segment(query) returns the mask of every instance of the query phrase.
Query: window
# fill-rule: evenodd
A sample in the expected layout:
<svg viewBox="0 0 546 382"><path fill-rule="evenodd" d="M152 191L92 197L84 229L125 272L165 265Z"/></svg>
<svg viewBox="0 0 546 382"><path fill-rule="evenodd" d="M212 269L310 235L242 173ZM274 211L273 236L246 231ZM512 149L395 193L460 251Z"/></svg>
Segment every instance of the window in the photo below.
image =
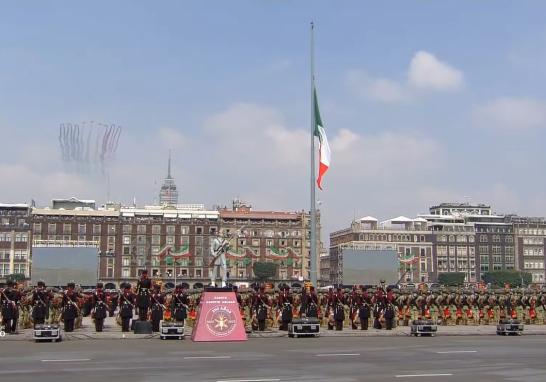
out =
<svg viewBox="0 0 546 382"><path fill-rule="evenodd" d="M124 246L123 249L123 254L125 255L129 255L130 253L130 247L128 246Z"/></svg>
<svg viewBox="0 0 546 382"><path fill-rule="evenodd" d="M501 254L501 247L499 246L494 245L493 247L492 245L492 254Z"/></svg>
<svg viewBox="0 0 546 382"><path fill-rule="evenodd" d="M48 233L51 234L55 234L56 232L56 225L55 223L52 223L48 224Z"/></svg>
<svg viewBox="0 0 546 382"><path fill-rule="evenodd" d="M160 245L160 235L152 235L152 242L151 240L152 245Z"/></svg>
<svg viewBox="0 0 546 382"><path fill-rule="evenodd" d="M180 244L183 246L189 245L189 236L181 236L180 240Z"/></svg>
<svg viewBox="0 0 546 382"><path fill-rule="evenodd" d="M195 266L198 267L202 267L203 265L203 258L201 257L196 257L195 260Z"/></svg>
<svg viewBox="0 0 546 382"><path fill-rule="evenodd" d="M180 230L181 235L185 235L189 234L189 227L187 226L182 226L181 225Z"/></svg>
<svg viewBox="0 0 546 382"><path fill-rule="evenodd" d="M175 237L173 236L167 236L166 239L166 244L169 245L174 245L175 243Z"/></svg>
<svg viewBox="0 0 546 382"><path fill-rule="evenodd" d="M63 233L66 234L70 234L71 232L72 225L70 224L63 224Z"/></svg>
<svg viewBox="0 0 546 382"><path fill-rule="evenodd" d="M203 227L196 227L195 233L198 235L202 235L203 233Z"/></svg>
<svg viewBox="0 0 546 382"><path fill-rule="evenodd" d="M469 235L471 236L468 236L468 240L470 243L474 243L475 241L475 237L473 235Z"/></svg>
<svg viewBox="0 0 546 382"><path fill-rule="evenodd" d="M81 235L85 235L87 232L87 228L85 224L79 224L78 227L78 234Z"/></svg>
<svg viewBox="0 0 546 382"><path fill-rule="evenodd" d="M167 235L174 235L175 233L175 226L171 225L170 225L166 227L166 231Z"/></svg>
<svg viewBox="0 0 546 382"><path fill-rule="evenodd" d="M137 228L137 233L140 234L146 234L146 225L138 225Z"/></svg>
<svg viewBox="0 0 546 382"><path fill-rule="evenodd" d="M129 267L131 264L131 258L126 256L122 257L122 266L125 267Z"/></svg>
<svg viewBox="0 0 546 382"><path fill-rule="evenodd" d="M116 226L114 225L108 225L108 234L111 235L115 235L116 233Z"/></svg>
<svg viewBox="0 0 546 382"><path fill-rule="evenodd" d="M492 237L492 241L495 243L499 243L500 241L500 235L493 235Z"/></svg>
<svg viewBox="0 0 546 382"><path fill-rule="evenodd" d="M108 245L111 246L115 246L115 238L117 237L113 236L108 236Z"/></svg>
<svg viewBox="0 0 546 382"><path fill-rule="evenodd" d="M130 245L131 243L131 237L129 236L123 236L123 244L126 245Z"/></svg>
<svg viewBox="0 0 546 382"><path fill-rule="evenodd" d="M196 269L195 272L195 277L198 278L202 277L202 270L200 269Z"/></svg>
<svg viewBox="0 0 546 382"><path fill-rule="evenodd" d="M161 226L159 225L152 225L152 234L157 235L159 235L161 232Z"/></svg>
<svg viewBox="0 0 546 382"><path fill-rule="evenodd" d="M132 225L123 225L123 234L131 234L132 232Z"/></svg>
<svg viewBox="0 0 546 382"><path fill-rule="evenodd" d="M95 224L93 227L93 234L98 235L102 234L101 233L101 225L99 224Z"/></svg>
<svg viewBox="0 0 546 382"><path fill-rule="evenodd" d="M481 236L480 234L480 242L485 243L483 242L488 242L488 240L487 235L482 234Z"/></svg>
<svg viewBox="0 0 546 382"><path fill-rule="evenodd" d="M34 223L33 228L33 233L41 233L42 229L42 227L41 223Z"/></svg>
<svg viewBox="0 0 546 382"><path fill-rule="evenodd" d="M482 254L488 254L489 252L488 246L479 246L479 253Z"/></svg>
<svg viewBox="0 0 546 382"><path fill-rule="evenodd" d="M130 269L126 268L123 268L122 271L122 277L126 278L130 277Z"/></svg>
<svg viewBox="0 0 546 382"><path fill-rule="evenodd" d="M447 256L448 252L447 250L447 246L437 246L437 255L440 256Z"/></svg>
<svg viewBox="0 0 546 382"><path fill-rule="evenodd" d="M217 231L217 227L210 227L209 230L210 235L216 235Z"/></svg>

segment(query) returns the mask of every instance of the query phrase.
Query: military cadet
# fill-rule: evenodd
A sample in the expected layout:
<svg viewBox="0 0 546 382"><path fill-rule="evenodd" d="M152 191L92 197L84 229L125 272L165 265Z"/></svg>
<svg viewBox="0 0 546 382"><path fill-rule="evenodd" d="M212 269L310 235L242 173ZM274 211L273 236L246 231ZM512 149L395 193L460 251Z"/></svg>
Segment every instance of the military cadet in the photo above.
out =
<svg viewBox="0 0 546 382"><path fill-rule="evenodd" d="M112 317L113 317L117 308L118 303L119 295L117 292L113 291L108 294L108 295L110 303L109 306L109 316Z"/></svg>
<svg viewBox="0 0 546 382"><path fill-rule="evenodd" d="M173 312L174 321L181 322L184 326L184 322L187 317L188 311L189 298L187 294L184 290L182 285L180 284L175 287L175 290L172 296L171 305L171 312Z"/></svg>
<svg viewBox="0 0 546 382"><path fill-rule="evenodd" d="M161 292L161 287L159 284L155 284L151 296L151 314L150 316L152 324L152 331L159 332L160 321L163 319L163 312L165 307L164 302L165 304L165 298Z"/></svg>
<svg viewBox="0 0 546 382"><path fill-rule="evenodd" d="M75 283L70 281L67 285L67 289L64 293L61 305L62 309L62 313L61 316L63 320L64 324L64 328L65 332L72 332L74 329L74 323L76 318L80 315L79 298L81 298L80 294L75 291Z"/></svg>
<svg viewBox="0 0 546 382"><path fill-rule="evenodd" d="M349 305L350 309L349 313L351 324L352 329L358 329L357 323L357 319L359 316L359 308L362 304L362 297L358 291L357 287L358 286L354 285L349 299Z"/></svg>
<svg viewBox="0 0 546 382"><path fill-rule="evenodd" d="M387 305L384 312L384 317L386 326L386 330L392 330L394 321L395 313L394 307L392 303L387 303Z"/></svg>
<svg viewBox="0 0 546 382"><path fill-rule="evenodd" d="M293 315L292 308L293 310L293 301L294 303L293 297L290 295L289 286L284 286L281 293L279 296L278 301L278 309L280 312L280 321L279 330L288 331L288 324L292 321Z"/></svg>
<svg viewBox="0 0 546 382"><path fill-rule="evenodd" d="M146 321L150 304L150 291L152 284L152 280L148 278L148 274L147 270L142 270L141 277L137 283L136 291L137 297L136 301L136 305L138 309L137 313L140 321Z"/></svg>
<svg viewBox="0 0 546 382"><path fill-rule="evenodd" d="M119 313L121 320L122 332L128 332L130 327L130 321L133 317L133 312L135 308L135 297L131 290L131 286L129 283L125 283L122 285L123 291L120 293L118 301L119 309Z"/></svg>
<svg viewBox="0 0 546 382"><path fill-rule="evenodd" d="M103 283L97 283L95 291L91 298L93 308L91 315L95 322L95 328L96 332L103 332L104 321L107 316L108 309L107 298L106 294L103 290Z"/></svg>
<svg viewBox="0 0 546 382"><path fill-rule="evenodd" d="M334 316L334 303L335 301L333 288L329 288L328 293L325 298L325 315L327 318L327 329L329 330L333 330L334 328L335 323Z"/></svg>
<svg viewBox="0 0 546 382"><path fill-rule="evenodd" d="M359 308L359 312L358 312L360 320L361 326L361 330L368 330L369 321L370 315L370 306L368 302L369 301L364 300L363 301Z"/></svg>
<svg viewBox="0 0 546 382"><path fill-rule="evenodd" d="M334 294L333 312L335 324L335 329L339 331L343 330L343 325L345 318L345 311L344 307L345 301L345 297L341 288L338 288L336 294Z"/></svg>
<svg viewBox="0 0 546 382"><path fill-rule="evenodd" d="M378 299L380 300L376 300L373 309L374 325L373 325L375 329L382 329L382 325L381 322L384 317L383 315L385 307L384 304L383 299Z"/></svg>
<svg viewBox="0 0 546 382"><path fill-rule="evenodd" d="M49 310L50 302L54 295L49 291L46 290L45 282L40 280L37 285L32 294L32 317L34 325L44 324L49 315Z"/></svg>
<svg viewBox="0 0 546 382"><path fill-rule="evenodd" d="M21 296L15 287L16 283L12 280L8 280L6 288L0 292L0 297L2 320L2 324L6 333L11 334L16 334L17 328L18 315L19 303Z"/></svg>
<svg viewBox="0 0 546 382"><path fill-rule="evenodd" d="M261 285L259 291L255 296L253 307L259 331L264 331L266 327L266 320L268 316L269 303L269 299L265 292L265 286Z"/></svg>

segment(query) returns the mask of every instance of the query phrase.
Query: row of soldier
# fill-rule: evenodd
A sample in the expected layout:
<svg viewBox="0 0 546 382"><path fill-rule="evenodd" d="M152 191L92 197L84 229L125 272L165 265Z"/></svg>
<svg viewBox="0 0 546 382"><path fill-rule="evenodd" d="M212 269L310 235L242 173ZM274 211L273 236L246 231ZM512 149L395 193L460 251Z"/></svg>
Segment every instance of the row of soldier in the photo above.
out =
<svg viewBox="0 0 546 382"><path fill-rule="evenodd" d="M518 292L510 290L493 292L464 292L460 290L432 292L403 292L378 287L374 290L354 286L351 291L339 288L317 293L313 287L301 292L295 292L286 287L277 292L267 291L264 286L255 291L236 292L241 312L248 330L262 331L271 328L286 330L292 319L300 317L317 317L325 328L341 330L345 327L366 330L371 323L375 329L390 329L397 325L407 325L411 320L423 318L436 320L447 325L474 324L488 324L504 318L516 318L529 323L544 324L546 319L546 295L539 292ZM160 284L154 284L145 271L134 289L126 282L120 291L107 293L100 282L90 295L77 290L74 283L69 283L62 293L48 289L42 281L31 290L22 290L12 281L0 293L2 324L7 333L16 332L18 326L25 328L34 324L63 322L65 331L69 332L80 326L82 317L92 315L97 333L102 331L106 316L114 316L123 331L130 331L130 320L137 314L139 320L150 320L154 331L158 331L161 319L193 323L199 303L200 292L187 293L179 284L173 291L163 292Z"/></svg>

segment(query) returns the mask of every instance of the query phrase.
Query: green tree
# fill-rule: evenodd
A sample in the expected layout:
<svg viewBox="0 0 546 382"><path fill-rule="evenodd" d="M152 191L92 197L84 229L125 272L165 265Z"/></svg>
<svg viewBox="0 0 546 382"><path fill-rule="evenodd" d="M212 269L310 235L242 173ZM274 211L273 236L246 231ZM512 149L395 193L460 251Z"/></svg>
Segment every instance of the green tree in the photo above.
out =
<svg viewBox="0 0 546 382"><path fill-rule="evenodd" d="M532 281L532 277L530 273L517 271L507 270L502 271L494 271L485 273L483 277L484 282L489 283L494 286L499 287L504 287L506 283L513 287L518 287L522 286L522 281L524 286L529 285Z"/></svg>
<svg viewBox="0 0 546 382"><path fill-rule="evenodd" d="M459 272L455 272L451 273L440 273L438 277L438 282L443 285L450 286L458 286L463 284L464 282L465 277L465 273Z"/></svg>
<svg viewBox="0 0 546 382"><path fill-rule="evenodd" d="M27 279L24 274L20 273L15 273L6 276L6 280L11 280L16 282L20 282L25 280Z"/></svg>
<svg viewBox="0 0 546 382"><path fill-rule="evenodd" d="M256 279L262 281L264 281L273 277L277 274L276 273L278 265L274 263L262 262L255 262L253 265L253 271Z"/></svg>

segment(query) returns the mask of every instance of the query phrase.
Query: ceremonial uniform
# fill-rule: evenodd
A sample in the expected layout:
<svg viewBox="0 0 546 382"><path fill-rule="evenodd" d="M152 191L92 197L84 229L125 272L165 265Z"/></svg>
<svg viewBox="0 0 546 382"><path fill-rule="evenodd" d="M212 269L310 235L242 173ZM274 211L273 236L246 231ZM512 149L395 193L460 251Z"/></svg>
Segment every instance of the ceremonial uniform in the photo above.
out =
<svg viewBox="0 0 546 382"><path fill-rule="evenodd" d="M17 324L19 313L19 304L21 297L20 293L14 287L15 283L11 281L8 281L7 286L0 294L0 298L2 318L2 323L4 327L5 332L14 334L17 330Z"/></svg>
<svg viewBox="0 0 546 382"><path fill-rule="evenodd" d="M176 287L176 288L173 294L171 302L171 311L173 314L174 320L183 324L187 317L188 311L189 298L187 294L183 290L182 286L180 285Z"/></svg>
<svg viewBox="0 0 546 382"><path fill-rule="evenodd" d="M124 290L120 293L118 301L119 309L119 315L121 319L122 332L128 332L130 327L130 321L133 317L133 311L135 308L135 295L131 292L131 288L128 284L124 286Z"/></svg>
<svg viewBox="0 0 546 382"><path fill-rule="evenodd" d="M103 287L102 283L98 283L97 288L93 295L91 300L93 308L92 312L92 316L95 322L95 328L96 332L103 332L104 321L107 316L108 312L107 298L102 288Z"/></svg>
<svg viewBox="0 0 546 382"><path fill-rule="evenodd" d="M269 301L268 297L265 293L265 288L261 287L259 292L256 294L253 305L255 316L257 320L258 324L258 331L264 331L266 327L266 321L268 314L269 305Z"/></svg>
<svg viewBox="0 0 546 382"><path fill-rule="evenodd" d="M49 317L49 309L50 301L53 297L52 293L45 289L45 284L43 281L39 281L36 289L33 291L31 303L32 303L32 314L31 314L34 325L40 324L44 324L46 319Z"/></svg>
<svg viewBox="0 0 546 382"><path fill-rule="evenodd" d="M385 309L384 314L385 322L386 326L386 330L392 330L395 315L394 306L390 303L388 303Z"/></svg>
<svg viewBox="0 0 546 382"><path fill-rule="evenodd" d="M160 287L157 285L154 290L154 291L151 295L151 314L152 330L155 332L159 332L160 321L163 319L163 311L165 299L163 295L160 290Z"/></svg>
<svg viewBox="0 0 546 382"><path fill-rule="evenodd" d="M343 325L345 318L345 311L344 306L345 302L345 298L341 289L338 289L338 293L334 295L333 302L334 317L335 325L335 329L339 331L343 330Z"/></svg>
<svg viewBox="0 0 546 382"><path fill-rule="evenodd" d="M369 303L365 301L360 305L359 310L359 315L361 326L361 330L368 330L369 321L370 315L370 308Z"/></svg>
<svg viewBox="0 0 546 382"><path fill-rule="evenodd" d="M278 301L278 308L280 312L280 321L279 330L288 331L288 324L292 321L293 315L292 309L293 307L293 297L289 293L289 289L284 289L280 295Z"/></svg>
<svg viewBox="0 0 546 382"><path fill-rule="evenodd" d="M140 321L146 321L147 319L148 310L150 307L150 290L152 285L152 281L147 277L147 271L143 271L140 279L137 284L136 291L137 296L136 305L138 309L138 315Z"/></svg>
<svg viewBox="0 0 546 382"><path fill-rule="evenodd" d="M359 317L359 308L362 304L362 298L359 293L355 285L353 288L350 298L350 306L349 315L352 329L358 329L357 322L357 321Z"/></svg>
<svg viewBox="0 0 546 382"><path fill-rule="evenodd" d="M74 291L75 283L68 283L68 289L63 295L62 304L61 302L62 312L61 316L64 323L64 328L65 332L72 332L74 329L74 324L75 320L80 314L80 309L78 303L78 298L81 297L78 293Z"/></svg>

